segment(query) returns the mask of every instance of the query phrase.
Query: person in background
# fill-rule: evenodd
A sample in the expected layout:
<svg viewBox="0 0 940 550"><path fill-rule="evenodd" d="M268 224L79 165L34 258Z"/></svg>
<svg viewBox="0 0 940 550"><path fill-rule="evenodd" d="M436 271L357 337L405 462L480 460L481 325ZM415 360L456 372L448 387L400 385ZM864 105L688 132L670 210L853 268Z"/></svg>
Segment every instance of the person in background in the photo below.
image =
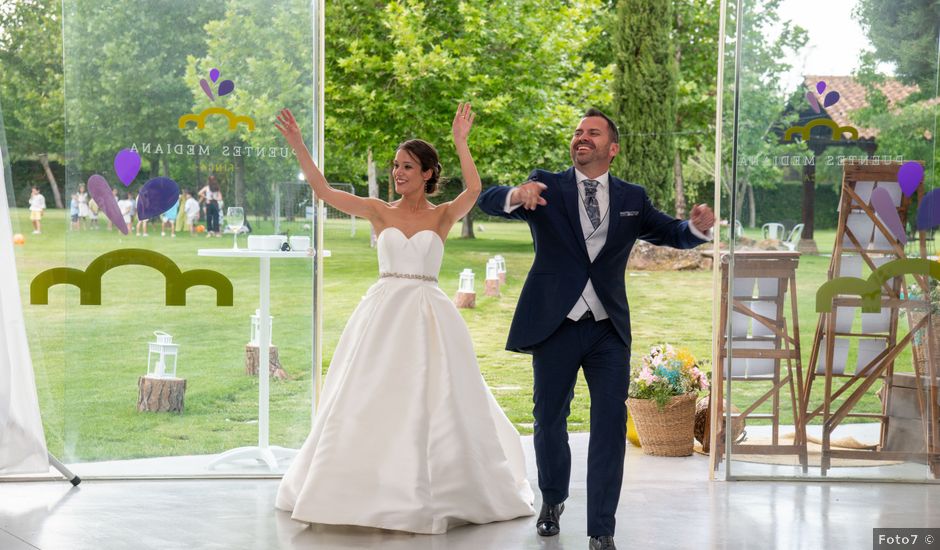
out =
<svg viewBox="0 0 940 550"><path fill-rule="evenodd" d="M32 234L41 234L41 222L46 206L45 198L40 192L38 186L32 186L31 191L31 195L29 201L30 218L34 229Z"/></svg>
<svg viewBox="0 0 940 550"><path fill-rule="evenodd" d="M78 193L72 193L70 200L69 212L71 224L70 227L71 230L80 230L79 221L79 202Z"/></svg>
<svg viewBox="0 0 940 550"><path fill-rule="evenodd" d="M190 190L186 189L184 193L185 199L184 206L184 210L186 221L186 225L191 235L194 235L200 212L200 206L198 201L193 196Z"/></svg>
<svg viewBox="0 0 940 550"><path fill-rule="evenodd" d="M92 197L88 202L89 212L89 216L90 228L94 230L99 230L99 215L100 209L96 201Z"/></svg>
<svg viewBox="0 0 940 550"><path fill-rule="evenodd" d="M88 220L90 215L89 202L89 195L86 190L84 184L79 184L77 196L78 206L79 229L88 229Z"/></svg>
<svg viewBox="0 0 940 550"><path fill-rule="evenodd" d="M134 202L132 192L127 192L124 200L118 201L118 205L123 217L128 230L133 230L132 221L134 209ZM118 193L116 189L114 193Z"/></svg>
<svg viewBox="0 0 940 550"><path fill-rule="evenodd" d="M138 212L138 220L136 226L136 236L141 236L141 235L145 237L149 236L147 232L147 226L149 219L140 218L139 213L139 207L140 195L139 192L134 202L135 206L135 211Z"/></svg>
<svg viewBox="0 0 940 550"><path fill-rule="evenodd" d="M206 205L206 215L207 237L221 237L220 224L220 219L221 207L223 199L219 184L215 176L209 176L207 183L199 192L200 201Z"/></svg>
<svg viewBox="0 0 940 550"><path fill-rule="evenodd" d="M175 238L176 234L176 220L179 213L179 209L180 203L178 202L160 216L161 222L161 237L165 236L167 227L171 230L171 238Z"/></svg>

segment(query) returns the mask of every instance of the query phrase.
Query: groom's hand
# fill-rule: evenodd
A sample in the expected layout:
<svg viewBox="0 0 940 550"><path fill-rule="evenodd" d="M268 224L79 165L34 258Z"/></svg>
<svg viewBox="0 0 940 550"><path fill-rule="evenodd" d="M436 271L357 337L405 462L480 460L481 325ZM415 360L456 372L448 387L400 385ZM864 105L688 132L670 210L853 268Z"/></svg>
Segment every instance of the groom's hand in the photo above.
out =
<svg viewBox="0 0 940 550"><path fill-rule="evenodd" d="M698 230L703 233L706 233L715 224L715 217L712 210L709 206L702 204L694 206L691 212L690 219L690 223Z"/></svg>
<svg viewBox="0 0 940 550"><path fill-rule="evenodd" d="M526 210L533 210L538 206L543 206L547 205L547 201L539 195L548 187L540 182L530 180L512 190L512 195L510 199L510 205L517 205L521 204Z"/></svg>

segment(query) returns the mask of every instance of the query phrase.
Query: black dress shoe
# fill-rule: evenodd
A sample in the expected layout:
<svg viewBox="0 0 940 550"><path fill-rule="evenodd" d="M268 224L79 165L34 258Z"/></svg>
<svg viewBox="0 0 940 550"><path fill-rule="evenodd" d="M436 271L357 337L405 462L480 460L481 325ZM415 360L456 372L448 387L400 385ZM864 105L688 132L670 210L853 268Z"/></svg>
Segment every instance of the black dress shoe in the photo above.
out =
<svg viewBox="0 0 940 550"><path fill-rule="evenodd" d="M537 521L537 531L540 536L554 536L559 534L560 530L559 520L560 516L564 510L564 503L560 503L555 505L550 505L543 502Z"/></svg>
<svg viewBox="0 0 940 550"><path fill-rule="evenodd" d="M616 550L613 536L590 536L589 550Z"/></svg>

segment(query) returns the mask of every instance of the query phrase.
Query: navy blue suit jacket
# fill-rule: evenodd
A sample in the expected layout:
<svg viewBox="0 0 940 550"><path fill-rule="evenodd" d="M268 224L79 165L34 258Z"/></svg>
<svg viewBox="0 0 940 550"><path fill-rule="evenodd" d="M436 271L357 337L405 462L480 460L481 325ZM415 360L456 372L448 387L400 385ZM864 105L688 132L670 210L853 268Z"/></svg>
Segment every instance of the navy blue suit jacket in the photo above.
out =
<svg viewBox="0 0 940 550"><path fill-rule="evenodd" d="M478 205L486 214L527 221L533 238L535 257L520 296L509 333L506 350L529 352L557 330L579 298L589 278L620 337L629 346L631 342L629 310L625 287L625 268L636 239L677 248L692 248L705 242L692 234L687 222L670 217L653 206L644 188L610 176L609 228L606 243L593 262L589 258L580 221L578 191L573 167L559 174L535 169L528 179L544 183L547 187L541 195L548 203L530 211L520 207L507 215L504 211L506 195L512 188L503 186L490 187L481 194Z"/></svg>

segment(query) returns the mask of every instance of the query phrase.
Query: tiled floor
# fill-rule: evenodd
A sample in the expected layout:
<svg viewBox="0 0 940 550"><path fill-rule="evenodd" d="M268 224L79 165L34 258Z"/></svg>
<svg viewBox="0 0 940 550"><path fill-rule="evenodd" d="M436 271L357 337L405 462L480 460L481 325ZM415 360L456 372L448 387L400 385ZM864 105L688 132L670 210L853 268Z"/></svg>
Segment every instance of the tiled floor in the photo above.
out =
<svg viewBox="0 0 940 550"><path fill-rule="evenodd" d="M560 536L546 539L536 536L533 517L495 524L457 528L445 535L427 536L357 528L309 526L292 521L288 514L273 510L277 479L244 479L123 481L85 480L77 489L64 482L0 482L0 550L163 549L333 549L378 548L390 550L586 549L585 466L587 435L574 433L571 439L575 469ZM919 483L879 483L795 481L708 482L708 457L663 458L646 456L638 449L628 446L624 484L618 513L617 544L620 549L848 549L871 548L873 527L940 527L940 485ZM524 438L531 482L536 485L531 436Z"/></svg>

